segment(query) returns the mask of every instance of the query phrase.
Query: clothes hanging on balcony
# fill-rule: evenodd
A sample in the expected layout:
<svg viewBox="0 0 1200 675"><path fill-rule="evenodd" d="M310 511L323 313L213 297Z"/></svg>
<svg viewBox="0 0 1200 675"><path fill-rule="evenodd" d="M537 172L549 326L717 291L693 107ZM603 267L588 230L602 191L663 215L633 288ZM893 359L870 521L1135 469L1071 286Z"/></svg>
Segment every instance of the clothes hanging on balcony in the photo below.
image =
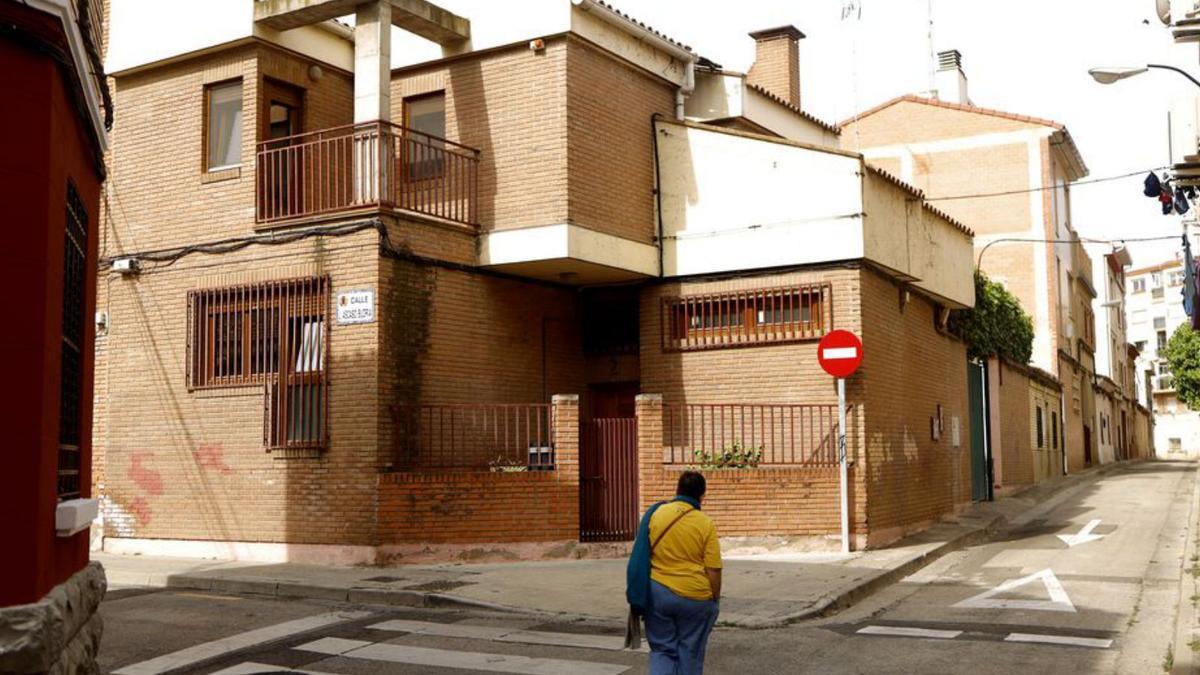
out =
<svg viewBox="0 0 1200 675"><path fill-rule="evenodd" d="M1189 202L1182 187L1176 187L1174 195L1174 210L1180 215L1184 215L1189 209Z"/></svg>
<svg viewBox="0 0 1200 675"><path fill-rule="evenodd" d="M1156 198L1160 196L1162 192L1162 183L1154 173L1150 172L1144 180L1144 187L1143 194L1149 198Z"/></svg>

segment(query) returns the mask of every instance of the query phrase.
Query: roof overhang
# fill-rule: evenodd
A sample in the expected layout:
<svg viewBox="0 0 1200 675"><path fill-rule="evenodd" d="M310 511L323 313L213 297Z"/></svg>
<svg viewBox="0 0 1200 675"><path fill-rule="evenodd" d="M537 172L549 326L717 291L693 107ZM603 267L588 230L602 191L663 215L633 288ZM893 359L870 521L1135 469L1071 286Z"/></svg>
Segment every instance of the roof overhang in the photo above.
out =
<svg viewBox="0 0 1200 675"><path fill-rule="evenodd" d="M471 38L470 21L425 0L379 0L390 3L392 10L392 24L443 46L458 45ZM354 13L363 0L255 0L255 22L280 31L323 22Z"/></svg>
<svg viewBox="0 0 1200 675"><path fill-rule="evenodd" d="M488 232L481 236L479 259L480 265L515 275L547 281L576 285L623 282L657 276L659 269L659 255L657 246L638 242L567 223Z"/></svg>

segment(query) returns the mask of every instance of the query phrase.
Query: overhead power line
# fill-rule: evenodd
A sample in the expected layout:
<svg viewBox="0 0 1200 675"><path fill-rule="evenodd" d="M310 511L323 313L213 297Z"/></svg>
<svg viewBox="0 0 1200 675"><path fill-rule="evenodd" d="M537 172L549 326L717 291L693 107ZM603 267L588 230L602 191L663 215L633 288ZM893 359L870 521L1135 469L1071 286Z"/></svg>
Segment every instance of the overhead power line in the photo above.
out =
<svg viewBox="0 0 1200 675"><path fill-rule="evenodd" d="M1051 186L986 193L979 193L939 197L925 197L925 202L946 201L1025 194L1054 189L1058 186ZM1118 175L1078 181L1067 184L1067 187L1072 187L1114 181L1164 170L1169 167L1164 166L1140 170Z"/></svg>
<svg viewBox="0 0 1200 675"><path fill-rule="evenodd" d="M1111 239L1090 237L1080 237L1076 239L1017 238L1000 238L992 240L982 247L977 260L977 268L981 267L982 257L992 245L1000 243L1089 243L1113 245L1142 242L1157 241L1180 240L1181 234L1147 237L1138 237L1116 238Z"/></svg>

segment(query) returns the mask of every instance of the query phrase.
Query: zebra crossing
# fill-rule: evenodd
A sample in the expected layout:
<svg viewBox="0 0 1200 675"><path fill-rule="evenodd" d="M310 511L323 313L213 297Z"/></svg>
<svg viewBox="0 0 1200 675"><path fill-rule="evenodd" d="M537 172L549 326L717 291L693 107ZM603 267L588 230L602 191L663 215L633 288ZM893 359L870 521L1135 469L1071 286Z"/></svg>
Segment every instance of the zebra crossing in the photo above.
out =
<svg viewBox="0 0 1200 675"><path fill-rule="evenodd" d="M345 612L278 624L227 637L115 670L115 675L154 675L171 672L203 672L209 675L263 675L269 673L305 673L311 675L347 675L351 673L483 672L543 675L566 673L573 675L616 675L644 668L646 647L638 653L625 650L621 634L546 630L534 622L509 617L487 620L428 621L364 612Z"/></svg>

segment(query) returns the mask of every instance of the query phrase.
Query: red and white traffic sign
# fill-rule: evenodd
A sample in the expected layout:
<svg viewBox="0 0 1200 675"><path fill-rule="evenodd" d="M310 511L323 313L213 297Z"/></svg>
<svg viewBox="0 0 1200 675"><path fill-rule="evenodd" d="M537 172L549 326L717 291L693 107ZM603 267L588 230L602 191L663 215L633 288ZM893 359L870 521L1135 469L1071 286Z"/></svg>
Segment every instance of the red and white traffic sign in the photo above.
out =
<svg viewBox="0 0 1200 675"><path fill-rule="evenodd" d="M818 359L821 366L827 373L836 378L846 378L853 374L860 366L863 354L862 343L856 335L848 331L842 330L835 330L826 334L820 341L818 348Z"/></svg>

